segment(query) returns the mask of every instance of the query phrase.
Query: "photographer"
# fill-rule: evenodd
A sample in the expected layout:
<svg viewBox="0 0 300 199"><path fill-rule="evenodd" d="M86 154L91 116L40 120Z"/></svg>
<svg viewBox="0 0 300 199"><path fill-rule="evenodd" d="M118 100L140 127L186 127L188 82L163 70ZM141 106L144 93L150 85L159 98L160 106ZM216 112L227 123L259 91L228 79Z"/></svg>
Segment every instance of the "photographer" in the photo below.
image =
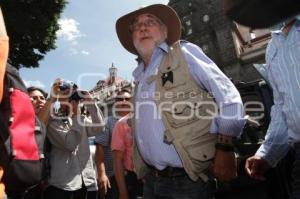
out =
<svg viewBox="0 0 300 199"><path fill-rule="evenodd" d="M88 188L97 187L95 170L89 148L88 137L93 136L102 130L102 116L99 116L99 110L93 102L89 93L85 91L80 91L72 85L66 88L59 87L62 85L61 79L55 82L51 92L54 94L50 101L51 101L55 110L59 108L58 112L56 111L49 117L47 129L47 135L51 143L50 162L51 168L49 180L49 184L44 193L44 199L50 199L54 198L59 199L81 199L86 197ZM90 115L91 120L85 115L80 112L81 104L84 104Z"/></svg>

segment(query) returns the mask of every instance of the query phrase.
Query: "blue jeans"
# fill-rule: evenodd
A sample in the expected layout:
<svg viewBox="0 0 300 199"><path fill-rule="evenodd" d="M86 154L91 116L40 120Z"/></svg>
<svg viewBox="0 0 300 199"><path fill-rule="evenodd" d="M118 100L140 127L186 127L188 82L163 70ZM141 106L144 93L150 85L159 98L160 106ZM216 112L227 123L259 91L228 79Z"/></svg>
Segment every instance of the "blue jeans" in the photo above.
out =
<svg viewBox="0 0 300 199"><path fill-rule="evenodd" d="M187 175L174 177L170 177L158 176L153 172L149 171L146 175L144 179L145 180L144 185L144 195L143 199L214 199L214 183L210 181L206 183L199 179L197 182L192 181Z"/></svg>

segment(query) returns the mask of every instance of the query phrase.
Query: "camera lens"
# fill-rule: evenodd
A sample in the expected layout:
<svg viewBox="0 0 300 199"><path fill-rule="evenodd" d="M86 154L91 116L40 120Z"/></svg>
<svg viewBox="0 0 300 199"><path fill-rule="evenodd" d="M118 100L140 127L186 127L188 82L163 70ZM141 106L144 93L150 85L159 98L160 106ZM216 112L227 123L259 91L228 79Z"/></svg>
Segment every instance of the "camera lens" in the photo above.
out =
<svg viewBox="0 0 300 199"><path fill-rule="evenodd" d="M71 84L69 82L63 81L60 86L59 85L60 90L64 90L69 89L71 88Z"/></svg>

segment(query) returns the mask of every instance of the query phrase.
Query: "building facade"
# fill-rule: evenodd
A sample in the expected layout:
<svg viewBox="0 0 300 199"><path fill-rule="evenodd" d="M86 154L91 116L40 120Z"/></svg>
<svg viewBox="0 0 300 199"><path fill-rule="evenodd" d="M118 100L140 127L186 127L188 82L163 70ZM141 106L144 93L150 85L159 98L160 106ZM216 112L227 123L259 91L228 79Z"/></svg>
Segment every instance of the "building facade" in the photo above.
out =
<svg viewBox="0 0 300 199"><path fill-rule="evenodd" d="M228 76L236 83L239 82L249 82L260 78L260 75L256 71L253 66L254 63L265 63L264 59L265 49L270 38L270 34L268 30L253 30L235 23L225 16L222 6L222 1L218 0L170 0L169 5L175 9L181 19L182 25L182 39L192 42L199 46L221 69Z"/></svg>
<svg viewBox="0 0 300 199"><path fill-rule="evenodd" d="M90 92L92 95L98 102L105 116L111 115L113 110L112 109L113 105L115 101L115 98L118 92L125 89L131 92L131 91L133 87L133 83L128 81L117 75L117 68L116 68L113 63L112 65L109 69L109 75L106 79L100 80L98 81L96 85Z"/></svg>

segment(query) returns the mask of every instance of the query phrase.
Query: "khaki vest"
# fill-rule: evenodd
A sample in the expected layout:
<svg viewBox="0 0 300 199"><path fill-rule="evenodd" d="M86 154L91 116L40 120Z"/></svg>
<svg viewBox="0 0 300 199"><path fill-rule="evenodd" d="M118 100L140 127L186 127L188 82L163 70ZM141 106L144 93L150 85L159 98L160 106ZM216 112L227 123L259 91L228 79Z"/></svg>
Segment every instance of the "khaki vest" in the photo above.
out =
<svg viewBox="0 0 300 199"><path fill-rule="evenodd" d="M148 78L147 82L156 81L156 93L155 98L158 109L162 117L162 120L165 126L164 139L164 143L173 144L181 159L185 170L191 179L195 181L200 177L202 180L207 181L207 176L202 173L210 166L215 153L215 144L217 139L216 135L209 133L209 129L211 125L211 120L214 114L218 111L215 103L212 97L207 91L200 89L191 75L180 46L179 41L169 48L169 52L164 57L158 69L157 75ZM145 165L142 160L136 147L134 147L133 158L136 171L138 176L142 176L145 171Z"/></svg>

